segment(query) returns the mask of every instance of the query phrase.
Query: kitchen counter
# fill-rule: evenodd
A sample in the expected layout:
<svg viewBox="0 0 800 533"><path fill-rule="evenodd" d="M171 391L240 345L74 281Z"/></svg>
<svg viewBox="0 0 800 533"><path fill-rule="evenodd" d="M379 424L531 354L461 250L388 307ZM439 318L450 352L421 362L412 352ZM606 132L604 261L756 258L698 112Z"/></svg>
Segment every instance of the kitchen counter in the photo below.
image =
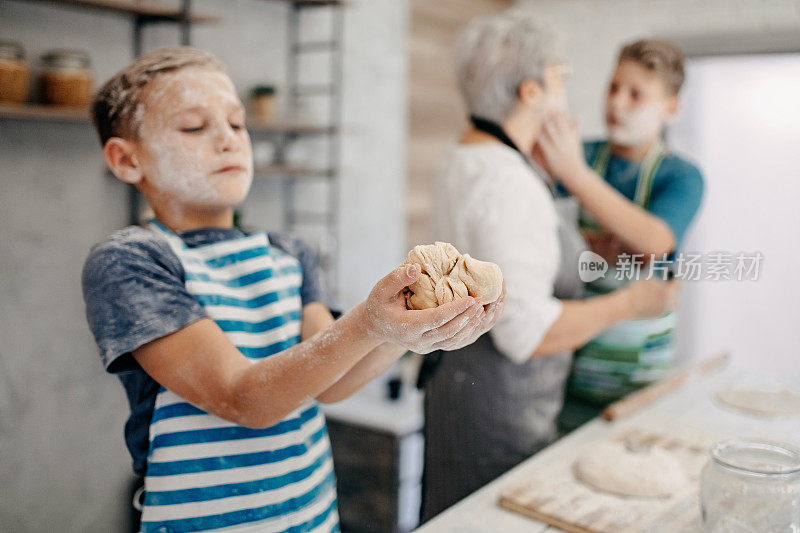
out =
<svg viewBox="0 0 800 533"><path fill-rule="evenodd" d="M322 408L327 419L333 420L371 429L400 437L423 430L423 393L412 386L404 385L399 400L390 400L387 396L387 389L385 380L379 379L370 383L347 399L334 404L323 404Z"/></svg>
<svg viewBox="0 0 800 533"><path fill-rule="evenodd" d="M597 418L561 439L434 518L416 531L420 533L498 533L554 533L560 530L499 507L497 503L501 491L510 485L521 482L546 464L573 453L577 449L626 429L647 429L673 436L695 437L704 441L736 437L773 440L800 446L800 424L797 417L761 418L747 415L719 406L713 399L714 392L727 385L752 381L752 374L733 365L708 376L691 378L684 386L670 393L628 417L610 423ZM780 376L759 373L760 380L781 380ZM699 531L699 524L695 524L689 531Z"/></svg>

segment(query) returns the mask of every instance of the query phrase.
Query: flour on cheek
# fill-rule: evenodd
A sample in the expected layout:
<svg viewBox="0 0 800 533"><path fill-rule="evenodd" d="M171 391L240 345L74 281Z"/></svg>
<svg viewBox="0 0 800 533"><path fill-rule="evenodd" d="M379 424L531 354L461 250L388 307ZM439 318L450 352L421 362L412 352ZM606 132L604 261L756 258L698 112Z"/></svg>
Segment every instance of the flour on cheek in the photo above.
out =
<svg viewBox="0 0 800 533"><path fill-rule="evenodd" d="M183 147L176 149L176 143L165 135L151 137L152 141L150 148L154 158L156 174L149 176L154 185L177 200L194 203L206 203L215 199L219 195L204 172L200 150Z"/></svg>
<svg viewBox="0 0 800 533"><path fill-rule="evenodd" d="M624 146L634 146L649 141L654 137L658 135L662 126L662 121L663 107L656 104L649 104L625 113L619 113L621 124L609 127L609 136L613 142L617 143Z"/></svg>

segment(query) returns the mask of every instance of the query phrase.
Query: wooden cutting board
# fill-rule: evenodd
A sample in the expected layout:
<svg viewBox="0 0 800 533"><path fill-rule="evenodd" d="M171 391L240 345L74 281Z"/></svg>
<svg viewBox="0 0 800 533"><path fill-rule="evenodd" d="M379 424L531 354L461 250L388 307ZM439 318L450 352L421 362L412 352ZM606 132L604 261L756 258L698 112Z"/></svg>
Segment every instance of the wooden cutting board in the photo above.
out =
<svg viewBox="0 0 800 533"><path fill-rule="evenodd" d="M700 471L708 458L708 443L668 437L651 432L639 430L628 430L610 438L624 442L629 437L669 451L685 467L691 481L684 490L668 498L643 498L623 497L595 490L576 479L573 473L573 464L580 455L591 448L592 444L577 450L571 455L560 458L540 470L524 483L511 486L501 492L499 502L500 506L566 531L576 533L605 533L662 532L699 531L698 479Z"/></svg>

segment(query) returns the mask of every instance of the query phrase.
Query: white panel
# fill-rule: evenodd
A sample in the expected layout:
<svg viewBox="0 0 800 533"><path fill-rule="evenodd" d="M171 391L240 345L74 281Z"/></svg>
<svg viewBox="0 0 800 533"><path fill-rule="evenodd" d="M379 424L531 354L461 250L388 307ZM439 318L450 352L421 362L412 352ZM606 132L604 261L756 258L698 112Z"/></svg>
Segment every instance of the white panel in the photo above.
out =
<svg viewBox="0 0 800 533"><path fill-rule="evenodd" d="M697 60L690 63L684 96L684 107L671 130L670 139L673 146L698 161L706 180L707 187L704 205L684 248L688 251L762 252L762 274L757 281L708 281L684 283L682 315L679 329L680 353L687 357L705 356L722 349L730 349L738 361L754 368L798 372L797 358L800 347L800 305L800 287L797 276L797 266L800 262L800 153L796 148L800 135L800 55L720 58Z"/></svg>

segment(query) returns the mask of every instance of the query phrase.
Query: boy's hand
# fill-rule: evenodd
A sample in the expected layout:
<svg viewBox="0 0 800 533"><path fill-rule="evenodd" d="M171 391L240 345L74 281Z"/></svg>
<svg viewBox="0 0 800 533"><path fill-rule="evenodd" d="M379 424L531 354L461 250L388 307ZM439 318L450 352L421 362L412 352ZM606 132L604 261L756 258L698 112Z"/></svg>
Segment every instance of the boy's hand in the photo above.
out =
<svg viewBox="0 0 800 533"><path fill-rule="evenodd" d="M367 333L383 342L392 342L417 353L423 354L438 350L454 350L470 344L494 325L502 312L504 304L505 290L498 300L485 308L479 301L471 297L459 299L432 309L418 310L407 310L403 289L416 281L420 275L419 265L401 266L378 282L373 289L365 302L364 308Z"/></svg>
<svg viewBox="0 0 800 533"><path fill-rule="evenodd" d="M533 156L554 177L568 187L572 181L581 177L587 166L585 162L582 145L576 121L570 119L563 113L556 113L546 118L542 126L542 130L535 146Z"/></svg>
<svg viewBox="0 0 800 533"><path fill-rule="evenodd" d="M506 292L505 281L503 281L503 288L500 297L494 302L488 305L483 306L485 314L483 319L473 330L470 335L466 330L462 331L464 335L463 340L456 348L436 348L434 349L450 350L462 347L473 343L482 335L490 330L496 324L503 312L505 303Z"/></svg>

